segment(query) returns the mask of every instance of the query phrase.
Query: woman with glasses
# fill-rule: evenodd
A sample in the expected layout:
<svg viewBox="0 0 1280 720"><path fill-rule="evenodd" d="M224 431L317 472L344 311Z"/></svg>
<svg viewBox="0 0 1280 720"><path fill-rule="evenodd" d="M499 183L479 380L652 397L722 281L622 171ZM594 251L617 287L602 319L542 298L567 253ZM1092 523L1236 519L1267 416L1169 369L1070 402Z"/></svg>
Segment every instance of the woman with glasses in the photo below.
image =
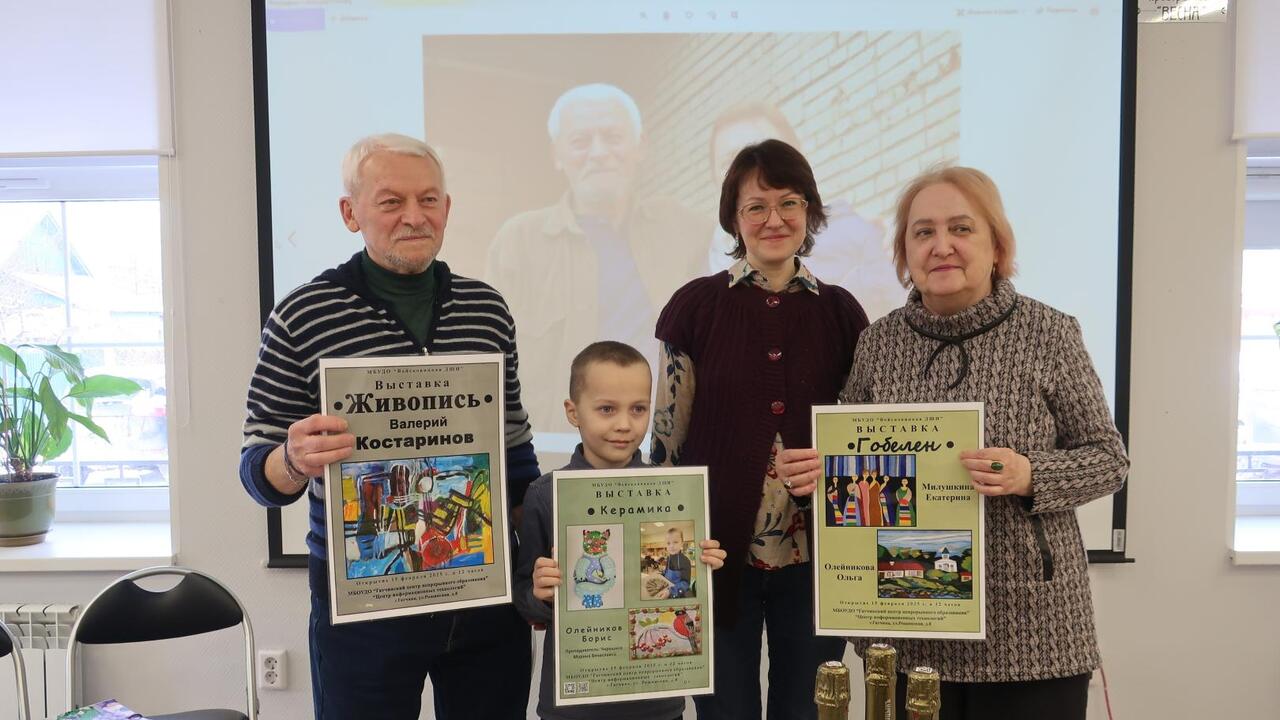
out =
<svg viewBox="0 0 1280 720"><path fill-rule="evenodd" d="M768 718L812 718L815 670L821 662L843 657L843 639L814 636L809 532L811 487L801 488L779 481L773 464L782 448L810 446L810 406L835 401L849 371L857 338L868 323L864 311L847 290L817 280L802 263L827 219L810 165L798 151L780 140L767 140L740 150L724 177L720 203L720 225L737 240L731 255L738 261L728 270L691 281L674 294L659 317L656 335L662 346L651 459L659 465L708 465L712 531L729 554L724 566L714 574L716 695L695 698L699 718L762 718L759 688L761 632L768 631L769 663Z"/></svg>

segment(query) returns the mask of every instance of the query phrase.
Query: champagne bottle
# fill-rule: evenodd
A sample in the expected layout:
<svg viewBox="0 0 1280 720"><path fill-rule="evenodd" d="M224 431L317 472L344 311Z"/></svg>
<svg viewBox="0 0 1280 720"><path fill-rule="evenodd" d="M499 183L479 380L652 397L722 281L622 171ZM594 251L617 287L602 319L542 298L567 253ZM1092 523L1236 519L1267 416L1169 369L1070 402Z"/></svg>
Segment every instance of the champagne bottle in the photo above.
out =
<svg viewBox="0 0 1280 720"><path fill-rule="evenodd" d="M908 720L938 720L941 705L940 694L940 682L939 673L931 667L925 666L919 666L908 672L906 709Z"/></svg>
<svg viewBox="0 0 1280 720"><path fill-rule="evenodd" d="M864 655L865 713L865 720L895 720L896 716L895 703L897 651L887 644L877 643L868 647Z"/></svg>
<svg viewBox="0 0 1280 720"><path fill-rule="evenodd" d="M836 661L826 661L818 667L815 685L815 702L818 720L848 720L849 700L849 670L843 663Z"/></svg>

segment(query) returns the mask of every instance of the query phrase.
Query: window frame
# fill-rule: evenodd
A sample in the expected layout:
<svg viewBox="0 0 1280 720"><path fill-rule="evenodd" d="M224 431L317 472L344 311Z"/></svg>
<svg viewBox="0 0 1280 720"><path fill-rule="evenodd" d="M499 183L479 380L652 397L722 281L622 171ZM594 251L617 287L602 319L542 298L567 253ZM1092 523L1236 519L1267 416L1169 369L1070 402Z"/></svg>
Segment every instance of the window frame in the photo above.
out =
<svg viewBox="0 0 1280 720"><path fill-rule="evenodd" d="M174 246L176 223L171 202L173 174L172 158L164 156L89 154L69 156L0 157L0 203L156 201L159 213L162 347L165 369L166 463L171 470L167 486L58 487L54 523L88 522L103 523L171 522L175 479L171 473L175 465L174 419L181 405L175 401L178 376L174 371L176 359L175 324L178 274L177 252ZM71 456L63 455L52 464L66 464ZM21 182L3 182L7 178L18 178Z"/></svg>
<svg viewBox="0 0 1280 720"><path fill-rule="evenodd" d="M1238 241L1238 286L1239 303L1233 319L1239 332L1239 343L1234 347L1235 396L1233 405L1235 421L1232 431L1235 460L1232 481L1232 493L1230 546L1232 561L1238 565L1261 564L1280 564L1280 480L1241 478L1241 459L1260 449L1240 447L1242 389L1248 391L1241 379L1241 364L1245 354L1245 342L1276 342L1280 348L1280 338L1245 331L1243 325L1245 304L1244 269L1245 259L1249 250L1269 250L1280 253L1280 226L1270 233L1270 239L1256 236L1257 224L1251 221L1251 212L1280 218L1280 151L1280 145L1271 146L1250 141L1246 150L1243 206L1241 210L1242 229ZM1254 203L1269 203L1277 206L1264 211ZM1271 448L1260 448L1270 454L1280 455L1280 446L1271 453Z"/></svg>

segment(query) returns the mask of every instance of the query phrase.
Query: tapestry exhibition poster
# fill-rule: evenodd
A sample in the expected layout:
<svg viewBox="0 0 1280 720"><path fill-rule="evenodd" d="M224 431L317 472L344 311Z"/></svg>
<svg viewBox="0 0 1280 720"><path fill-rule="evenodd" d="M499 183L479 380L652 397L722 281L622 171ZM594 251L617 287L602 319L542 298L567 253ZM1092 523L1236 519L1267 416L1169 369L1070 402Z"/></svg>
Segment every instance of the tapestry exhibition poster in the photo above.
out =
<svg viewBox="0 0 1280 720"><path fill-rule="evenodd" d="M984 504L959 459L960 452L983 448L983 405L979 403L814 406L813 431L822 471L814 497L815 626L817 634L838 636L974 639L985 638L983 551Z"/></svg>

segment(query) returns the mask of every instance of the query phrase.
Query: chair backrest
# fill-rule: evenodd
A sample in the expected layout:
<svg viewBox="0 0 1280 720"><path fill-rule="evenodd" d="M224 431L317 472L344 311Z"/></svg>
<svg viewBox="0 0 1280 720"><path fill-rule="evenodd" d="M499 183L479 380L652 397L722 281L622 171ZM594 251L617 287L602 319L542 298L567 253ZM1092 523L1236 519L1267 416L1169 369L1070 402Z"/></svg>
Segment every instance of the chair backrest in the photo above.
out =
<svg viewBox="0 0 1280 720"><path fill-rule="evenodd" d="M12 654L15 671L15 678L18 709L17 717L21 720L30 720L30 706L28 692L26 686L25 671L20 642L0 617L0 659Z"/></svg>
<svg viewBox="0 0 1280 720"><path fill-rule="evenodd" d="M175 585L166 591L154 592L140 587L131 579L121 578L105 589L81 615L76 640L86 644L116 644L178 638L229 628L240 624L244 616L239 604L225 587L204 575L188 573Z"/></svg>
<svg viewBox="0 0 1280 720"><path fill-rule="evenodd" d="M244 631L245 665L248 718L256 720L258 707L256 677L254 670L254 640L250 620L243 606L231 591L211 576L188 568L163 566L139 570L116 579L83 608L69 635L67 651L67 707L78 707L78 645L83 644L121 644L187 637L241 625ZM167 590L151 591L136 585L138 579L164 575L181 576L179 582Z"/></svg>

